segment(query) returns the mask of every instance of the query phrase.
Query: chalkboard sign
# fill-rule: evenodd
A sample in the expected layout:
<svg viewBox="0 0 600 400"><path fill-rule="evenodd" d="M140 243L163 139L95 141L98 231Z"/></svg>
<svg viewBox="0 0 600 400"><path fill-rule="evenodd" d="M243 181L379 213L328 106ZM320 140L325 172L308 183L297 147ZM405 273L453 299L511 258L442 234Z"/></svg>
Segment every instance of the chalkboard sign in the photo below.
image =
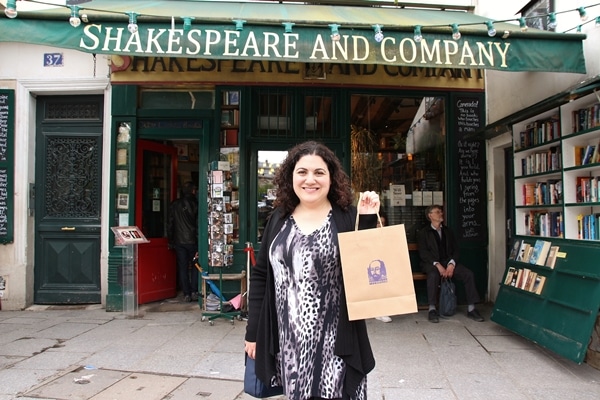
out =
<svg viewBox="0 0 600 400"><path fill-rule="evenodd" d="M13 151L12 147L14 132L14 90L0 90L0 243L4 244L13 242Z"/></svg>
<svg viewBox="0 0 600 400"><path fill-rule="evenodd" d="M486 226L486 196L484 144L482 140L464 138L479 130L482 123L483 96L461 96L454 98L454 115L456 139L456 177L458 185L457 216L456 220L459 236L463 240L485 240L487 231Z"/></svg>

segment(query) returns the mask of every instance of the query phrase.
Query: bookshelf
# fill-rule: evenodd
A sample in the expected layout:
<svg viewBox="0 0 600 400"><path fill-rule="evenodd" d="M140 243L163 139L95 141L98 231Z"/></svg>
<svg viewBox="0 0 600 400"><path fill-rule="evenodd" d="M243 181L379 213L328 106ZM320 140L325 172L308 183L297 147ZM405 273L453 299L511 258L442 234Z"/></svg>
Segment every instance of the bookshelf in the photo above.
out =
<svg viewBox="0 0 600 400"><path fill-rule="evenodd" d="M221 99L220 142L221 147L237 147L239 142L240 114L240 91L234 90L226 90L221 92Z"/></svg>
<svg viewBox="0 0 600 400"><path fill-rule="evenodd" d="M577 363L581 363L584 359L600 306L600 269L597 264L600 254L600 205L598 193L598 181L600 177L600 99L591 93L545 111L533 117L513 124L514 180L515 206L514 215L515 235L491 318L495 322Z"/></svg>

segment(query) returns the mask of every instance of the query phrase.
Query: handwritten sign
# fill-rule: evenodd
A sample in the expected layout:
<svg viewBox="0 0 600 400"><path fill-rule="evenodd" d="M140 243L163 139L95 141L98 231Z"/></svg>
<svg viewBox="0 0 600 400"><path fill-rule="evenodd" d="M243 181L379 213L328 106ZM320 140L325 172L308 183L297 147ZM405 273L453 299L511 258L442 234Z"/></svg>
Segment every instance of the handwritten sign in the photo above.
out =
<svg viewBox="0 0 600 400"><path fill-rule="evenodd" d="M13 202L12 198L13 194L13 161L12 140L14 133L14 91L10 90L0 90L0 243L6 244L13 241Z"/></svg>
<svg viewBox="0 0 600 400"><path fill-rule="evenodd" d="M460 238L464 240L480 240L485 239L486 232L485 219L485 161L483 154L485 150L482 140L471 140L465 139L465 135L475 133L481 127L481 109L482 97L460 97L455 99L455 131L457 135L456 147L457 153L457 163L456 167L458 184L458 211L457 220Z"/></svg>

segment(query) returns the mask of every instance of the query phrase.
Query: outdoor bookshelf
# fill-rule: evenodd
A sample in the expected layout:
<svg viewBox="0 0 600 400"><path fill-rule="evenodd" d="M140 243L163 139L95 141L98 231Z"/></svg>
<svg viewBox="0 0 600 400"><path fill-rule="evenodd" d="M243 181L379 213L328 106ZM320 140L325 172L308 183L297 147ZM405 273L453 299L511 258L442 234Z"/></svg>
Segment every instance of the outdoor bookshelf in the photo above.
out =
<svg viewBox="0 0 600 400"><path fill-rule="evenodd" d="M495 322L577 363L581 363L584 359L600 306L600 233L600 205L598 193L598 181L600 177L600 100L592 93L546 111L513 125L514 177L515 204L513 250L509 257L491 318ZM540 243L547 243L543 260L538 259Z"/></svg>

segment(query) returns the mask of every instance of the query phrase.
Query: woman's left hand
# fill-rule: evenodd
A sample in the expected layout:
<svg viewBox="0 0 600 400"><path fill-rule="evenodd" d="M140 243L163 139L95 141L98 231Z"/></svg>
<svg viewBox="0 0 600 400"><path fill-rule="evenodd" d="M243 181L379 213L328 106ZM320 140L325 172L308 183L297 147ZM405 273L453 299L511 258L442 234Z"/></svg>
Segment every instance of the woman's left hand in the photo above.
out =
<svg viewBox="0 0 600 400"><path fill-rule="evenodd" d="M361 199L358 205L359 214L375 214L379 212L380 206L380 201L379 196L376 192L370 191L366 191L361 194Z"/></svg>

